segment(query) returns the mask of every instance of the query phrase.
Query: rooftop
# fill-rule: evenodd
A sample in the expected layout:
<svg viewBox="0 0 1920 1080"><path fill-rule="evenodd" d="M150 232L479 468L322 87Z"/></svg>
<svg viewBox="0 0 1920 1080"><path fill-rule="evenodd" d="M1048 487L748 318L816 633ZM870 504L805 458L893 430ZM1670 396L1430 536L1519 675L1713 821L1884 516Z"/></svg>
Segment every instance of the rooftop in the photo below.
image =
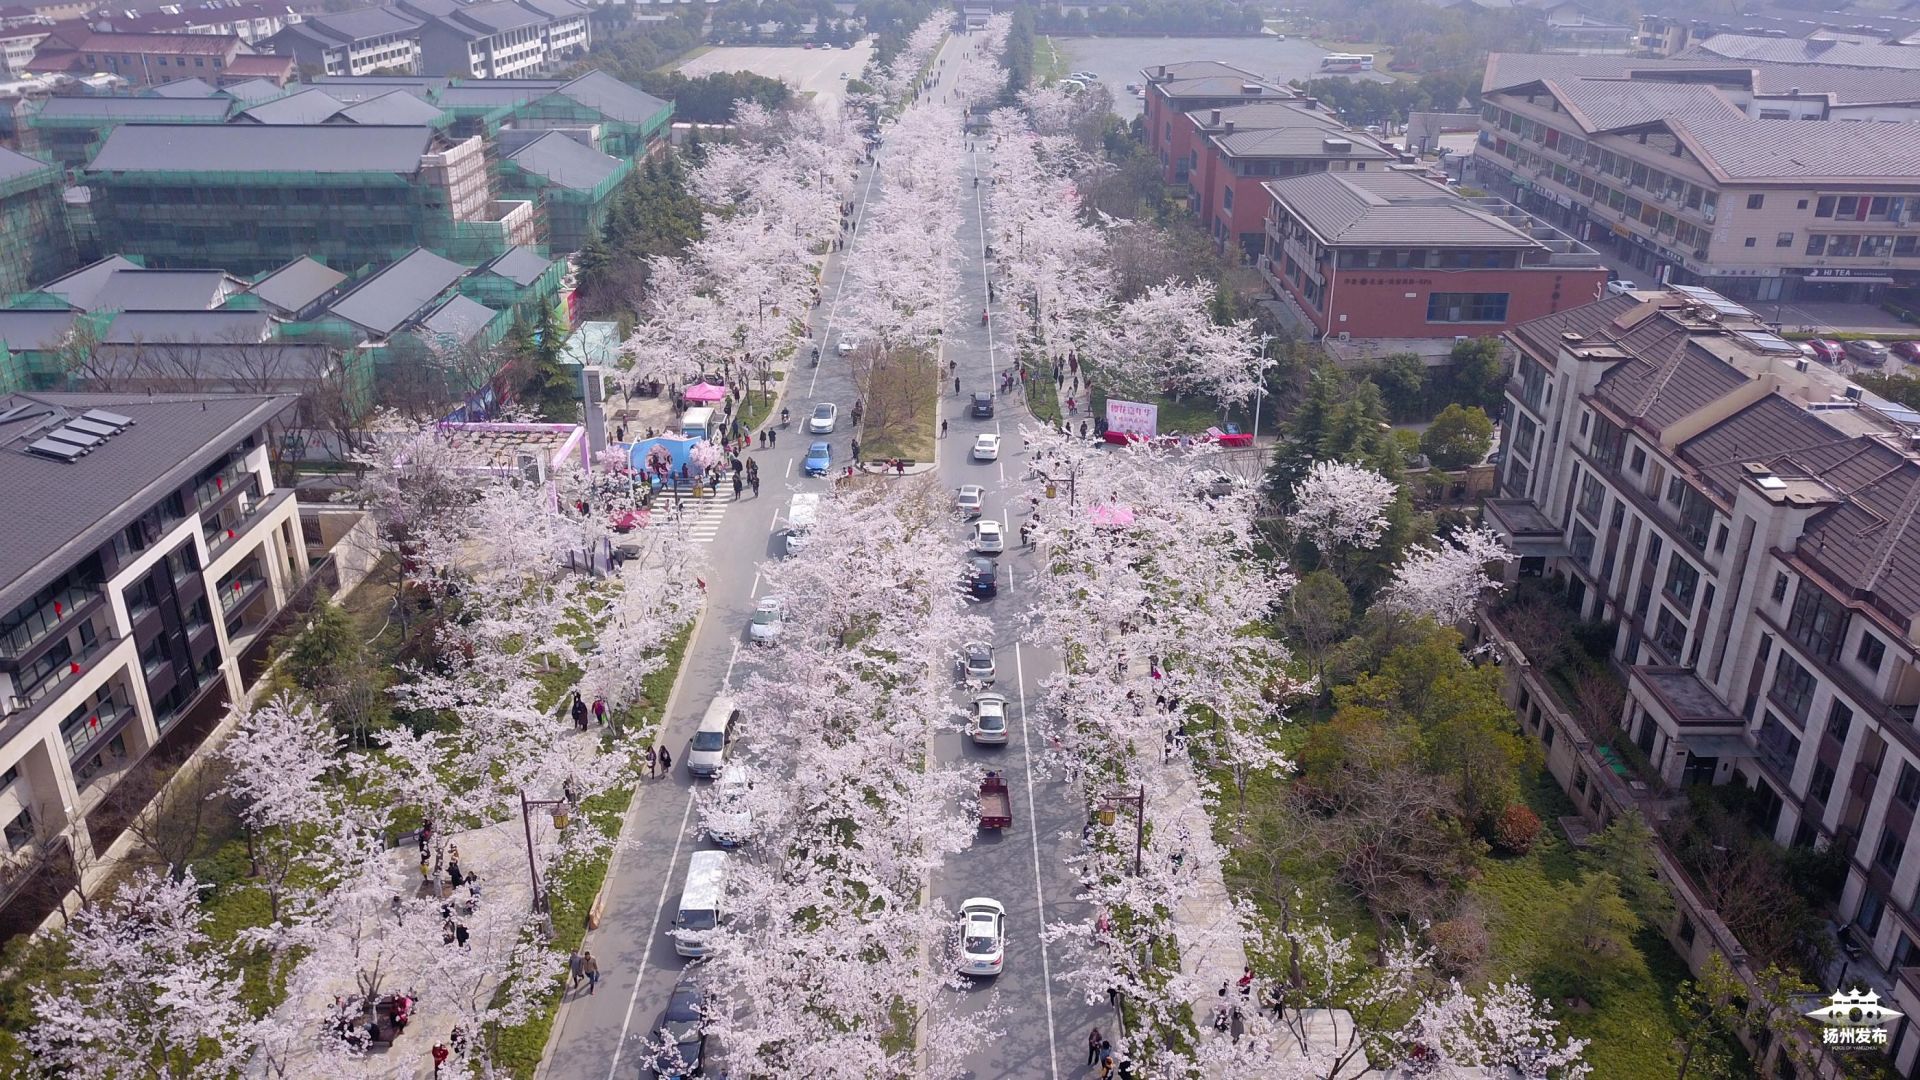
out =
<svg viewBox="0 0 1920 1080"><path fill-rule="evenodd" d="M464 345L482 333L499 313L466 296L456 294L419 322L419 331L433 339Z"/></svg>
<svg viewBox="0 0 1920 1080"><path fill-rule="evenodd" d="M1410 172L1393 170L1376 172L1317 172L1264 183L1265 189L1324 242L1333 246L1404 246L1498 248L1535 248L1542 245L1524 231L1482 210L1444 186Z"/></svg>
<svg viewBox="0 0 1920 1080"><path fill-rule="evenodd" d="M10 181L45 171L58 175L56 169L50 164L0 146L0 182Z"/></svg>
<svg viewBox="0 0 1920 1080"><path fill-rule="evenodd" d="M1152 66L1141 71L1146 81L1169 99L1234 97L1261 98L1295 98L1297 94L1279 83L1242 68L1219 61L1199 60Z"/></svg>
<svg viewBox="0 0 1920 1080"><path fill-rule="evenodd" d="M89 279L89 288L83 297L47 286L43 291L53 292L83 311L208 311L221 305L232 294L242 290L243 285L220 270L171 270L136 268L116 268L102 276Z"/></svg>
<svg viewBox="0 0 1920 1080"><path fill-rule="evenodd" d="M76 313L68 310L0 309L0 344L14 351L54 351L62 345L76 318Z"/></svg>
<svg viewBox="0 0 1920 1080"><path fill-rule="evenodd" d="M346 279L346 275L306 256L302 256L271 272L254 284L252 294L276 308L288 313L297 313L320 299Z"/></svg>
<svg viewBox="0 0 1920 1080"><path fill-rule="evenodd" d="M208 123L219 123L225 120L233 105L230 99L218 96L177 98L162 96L129 97L119 96L55 96L47 98L35 116L39 119L53 121L71 119L93 122L104 120L179 122L198 121Z"/></svg>
<svg viewBox="0 0 1920 1080"><path fill-rule="evenodd" d="M1864 68L1889 67L1920 69L1920 51L1904 46L1852 43L1825 39L1783 38L1734 34L1717 34L1692 46L1682 54L1682 58L1718 57L1795 64L1821 64Z"/></svg>
<svg viewBox="0 0 1920 1080"><path fill-rule="evenodd" d="M611 119L629 123L643 123L670 107L669 103L609 75L603 71L595 70L563 84L555 92L599 112Z"/></svg>
<svg viewBox="0 0 1920 1080"><path fill-rule="evenodd" d="M399 260L365 279L329 308L330 312L382 337L393 333L462 278L469 268L422 249L416 249Z"/></svg>
<svg viewBox="0 0 1920 1080"><path fill-rule="evenodd" d="M579 191L591 191L617 172L623 166L621 161L585 145L563 132L551 131L534 139L507 155L507 159L526 171L545 178L562 187Z"/></svg>
<svg viewBox="0 0 1920 1080"><path fill-rule="evenodd" d="M420 20L391 7L376 6L335 13L326 13L310 16L302 23L297 25L339 44L410 32L419 28Z"/></svg>
<svg viewBox="0 0 1920 1080"><path fill-rule="evenodd" d="M339 173L382 172L409 176L418 170L421 156L430 149L433 133L429 127L379 127L359 125L124 125L111 132L88 167L90 172L277 173Z"/></svg>
<svg viewBox="0 0 1920 1080"><path fill-rule="evenodd" d="M1334 158L1348 160L1397 161L1398 156L1365 133L1333 129L1307 120L1296 125L1267 127L1255 130L1236 130L1211 136L1211 140L1229 157Z"/></svg>
<svg viewBox="0 0 1920 1080"><path fill-rule="evenodd" d="M249 107L240 116L245 119L264 124L287 125L310 125L319 124L345 109L345 104L321 89L316 88L301 91Z"/></svg>
<svg viewBox="0 0 1920 1080"><path fill-rule="evenodd" d="M297 401L285 395L187 394L41 393L0 396L0 456L0 503L9 511L0 517L0 610L9 610L105 543L120 530ZM134 424L70 463L25 452L24 447L57 423L96 408L132 418Z"/></svg>
<svg viewBox="0 0 1920 1080"><path fill-rule="evenodd" d="M437 123L442 115L442 110L409 90L397 89L346 106L337 114L336 119L347 119L357 124L390 126L427 125Z"/></svg>
<svg viewBox="0 0 1920 1080"><path fill-rule="evenodd" d="M534 284L551 265L551 261L536 248L520 244L510 249L487 265L487 270L524 287Z"/></svg>
<svg viewBox="0 0 1920 1080"><path fill-rule="evenodd" d="M167 344L236 345L265 343L272 337L274 321L267 312L247 310L208 310L204 311L128 311L117 315L100 339L106 345L163 345Z"/></svg>

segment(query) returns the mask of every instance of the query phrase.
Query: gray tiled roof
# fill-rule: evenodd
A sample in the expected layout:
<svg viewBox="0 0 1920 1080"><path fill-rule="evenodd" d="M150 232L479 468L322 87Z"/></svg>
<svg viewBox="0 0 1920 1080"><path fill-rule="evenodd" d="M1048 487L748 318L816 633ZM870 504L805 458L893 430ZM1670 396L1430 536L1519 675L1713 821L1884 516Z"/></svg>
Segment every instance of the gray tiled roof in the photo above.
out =
<svg viewBox="0 0 1920 1080"><path fill-rule="evenodd" d="M1697 470L1722 498L1730 500L1745 476L1742 464L1748 462L1773 463L1813 447L1852 441L1783 397L1772 393L1674 448L1677 456Z"/></svg>
<svg viewBox="0 0 1920 1080"><path fill-rule="evenodd" d="M381 6L361 8L349 11L311 16L302 25L318 30L337 42L345 43L412 31L419 28L421 21L393 8Z"/></svg>
<svg viewBox="0 0 1920 1080"><path fill-rule="evenodd" d="M532 285L548 269L552 262L535 247L520 245L510 249L487 265L486 270L523 286Z"/></svg>
<svg viewBox="0 0 1920 1080"><path fill-rule="evenodd" d="M490 35L518 29L542 26L549 22L548 17L522 7L509 0L483 0L483 2L465 4L449 15L442 16L442 21L457 27L470 27Z"/></svg>
<svg viewBox="0 0 1920 1080"><path fill-rule="evenodd" d="M1803 94L1831 95L1836 105L1920 100L1920 70L1901 68L1864 68L1825 64L1797 64L1704 57L1685 59L1651 59L1616 56L1497 53L1489 55L1482 92L1550 80L1560 84L1590 80L1629 80L1637 84L1671 83L1686 77L1687 72L1715 72L1715 81L1736 87L1748 87L1767 95L1787 95L1797 88Z"/></svg>
<svg viewBox="0 0 1920 1080"><path fill-rule="evenodd" d="M247 310L209 310L205 311L128 311L117 315L101 338L104 343L120 345L173 343L219 345L254 344L267 341L274 321L266 312Z"/></svg>
<svg viewBox="0 0 1920 1080"><path fill-rule="evenodd" d="M467 107L493 108L519 104L543 96L557 87L551 86L529 86L524 83L494 86L483 82L446 87L439 95L439 102L446 108Z"/></svg>
<svg viewBox="0 0 1920 1080"><path fill-rule="evenodd" d="M564 84L556 92L581 104L595 109L611 119L631 123L643 122L669 107L667 102L619 80L597 69Z"/></svg>
<svg viewBox="0 0 1920 1080"><path fill-rule="evenodd" d="M1341 160L1396 161L1397 156L1364 133L1336 130L1307 122L1295 127L1272 127L1248 131L1236 131L1210 137L1230 157L1328 158ZM1344 149L1332 149L1326 144L1329 139L1344 140L1349 146Z"/></svg>
<svg viewBox="0 0 1920 1080"><path fill-rule="evenodd" d="M51 351L58 348L77 317L75 311L65 310L0 309L0 344L16 351Z"/></svg>
<svg viewBox="0 0 1920 1080"><path fill-rule="evenodd" d="M1445 188L1405 171L1375 172L1319 172L1267 182L1263 186L1329 245L1533 248L1539 243L1513 226L1478 209Z"/></svg>
<svg viewBox="0 0 1920 1080"><path fill-rule="evenodd" d="M0 396L0 413L19 405L42 406L75 414L98 407L133 418L137 423L74 462L57 461L22 452L19 444L32 422L0 424L0 504L8 510L0 516L0 610L10 610L93 551L252 432L295 403L295 396L222 394L160 395L105 393L49 393Z"/></svg>
<svg viewBox="0 0 1920 1080"><path fill-rule="evenodd" d="M408 125L433 124L439 120L443 110L407 90L397 89L345 107L338 113L338 118L348 119L358 124L389 125Z"/></svg>
<svg viewBox="0 0 1920 1080"><path fill-rule="evenodd" d="M346 275L306 256L295 259L256 282L251 290L254 295L277 308L290 313L300 311L319 299L346 279Z"/></svg>
<svg viewBox="0 0 1920 1080"><path fill-rule="evenodd" d="M450 80L443 76L319 76L309 81L324 89L332 96L345 103L351 104L369 100L399 90L405 91L430 102L437 100L438 94L447 87Z"/></svg>
<svg viewBox="0 0 1920 1080"><path fill-rule="evenodd" d="M377 172L407 175L418 171L420 156L429 149L433 131L425 127L320 126L251 124L247 125L125 125L111 132L88 168L95 172L308 172L331 173Z"/></svg>
<svg viewBox="0 0 1920 1080"><path fill-rule="evenodd" d="M182 121L198 119L216 123L225 119L233 103L225 97L192 97L188 98L76 96L48 98L36 115L50 120L69 118L138 121Z"/></svg>
<svg viewBox="0 0 1920 1080"><path fill-rule="evenodd" d="M1246 131L1311 124L1344 130L1345 126L1336 115L1324 109L1311 109L1295 101L1269 98L1247 103L1218 107L1222 123L1233 121L1236 130ZM1189 111L1186 115L1199 127L1211 127L1213 108L1205 108Z"/></svg>
<svg viewBox="0 0 1920 1080"><path fill-rule="evenodd" d="M1745 117L1744 113L1718 89L1704 85L1581 79L1555 80L1544 83L1575 121L1589 134L1632 127L1675 117Z"/></svg>
<svg viewBox="0 0 1920 1080"><path fill-rule="evenodd" d="M40 291L61 297L74 307L83 310L91 310L96 298L113 274L122 269L138 269L137 265L117 253L75 270L41 287Z"/></svg>
<svg viewBox="0 0 1920 1080"><path fill-rule="evenodd" d="M584 17L589 14L589 9L570 0L518 0L522 5L551 19L560 19Z"/></svg>
<svg viewBox="0 0 1920 1080"><path fill-rule="evenodd" d="M1606 339L1610 324L1623 313L1638 306L1639 301L1631 296L1609 294L1597 302L1563 310L1548 316L1516 324L1510 332L1525 345L1544 357L1553 358L1565 332L1576 334L1589 343Z"/></svg>
<svg viewBox="0 0 1920 1080"><path fill-rule="evenodd" d="M589 191L615 173L621 166L620 160L583 145L565 133L554 131L535 139L511 153L507 159L526 171L543 177L558 185L572 190Z"/></svg>
<svg viewBox="0 0 1920 1080"><path fill-rule="evenodd" d="M0 182L9 181L43 171L54 171L53 165L0 146Z"/></svg>
<svg viewBox="0 0 1920 1080"><path fill-rule="evenodd" d="M415 249L403 258L365 279L329 308L332 313L378 335L392 334L466 274L468 268L422 249Z"/></svg>
<svg viewBox="0 0 1920 1080"><path fill-rule="evenodd" d="M281 125L313 125L322 123L345 108L344 103L317 87L248 108L241 115L245 118L264 124Z"/></svg>
<svg viewBox="0 0 1920 1080"><path fill-rule="evenodd" d="M248 104L258 103L286 95L289 90L268 79L251 79L222 87L222 93L237 101Z"/></svg>
<svg viewBox="0 0 1920 1080"><path fill-rule="evenodd" d="M1903 614L1908 622L1920 614L1920 515L1912 512L1920 489L1920 464L1877 442L1857 438L1844 446L1830 446L1798 452L1794 456L1842 496L1842 503L1818 514L1797 542L1795 550L1846 586Z"/></svg>
<svg viewBox="0 0 1920 1080"><path fill-rule="evenodd" d="M1920 129L1909 123L1802 122L1757 120L1743 116L1722 118L1689 115L1668 122L1678 136L1722 181L1808 181L1833 179L1836 183L1873 177L1910 182L1920 174Z"/></svg>
<svg viewBox="0 0 1920 1080"><path fill-rule="evenodd" d="M207 311L220 305L234 289L232 279L221 270L200 270L119 269L108 275L93 292L88 303L79 306L88 311Z"/></svg>
<svg viewBox="0 0 1920 1080"><path fill-rule="evenodd" d="M455 295L420 322L420 331L433 337L449 338L458 343L465 344L483 331L499 313L464 295Z"/></svg>
<svg viewBox="0 0 1920 1080"><path fill-rule="evenodd" d="M1718 34L1696 43L1682 54L1683 58L1718 57L1800 64L1820 64L1867 68L1881 67L1920 68L1920 50L1905 46L1863 45L1837 41L1800 38L1779 38L1732 34Z"/></svg>

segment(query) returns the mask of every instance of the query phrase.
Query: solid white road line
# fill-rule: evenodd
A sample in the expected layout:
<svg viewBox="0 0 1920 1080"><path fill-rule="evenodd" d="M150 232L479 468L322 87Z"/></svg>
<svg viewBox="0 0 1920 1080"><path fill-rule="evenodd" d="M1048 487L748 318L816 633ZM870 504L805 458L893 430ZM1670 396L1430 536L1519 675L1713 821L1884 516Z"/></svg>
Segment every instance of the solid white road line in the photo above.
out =
<svg viewBox="0 0 1920 1080"><path fill-rule="evenodd" d="M695 794L690 788L683 817L662 883L656 909L640 964L635 973L635 980L623 1021L620 1036L614 1047L607 1080L615 1080L626 1040L629 1033L639 990L644 981L648 955L659 934L659 927L672 879L672 867L678 863L680 851L686 836Z"/></svg>
<svg viewBox="0 0 1920 1080"><path fill-rule="evenodd" d="M852 257L860 236L860 226L872 196L873 183L879 174L878 155L876 151L876 159L869 171L865 195L860 199L856 208L853 228L842 251L840 279L832 300L828 305L827 318L820 328L818 339L823 345L828 340L841 298L845 291L848 274L848 262ZM817 363L809 380L808 396L810 400L814 396L819 370Z"/></svg>
<svg viewBox="0 0 1920 1080"><path fill-rule="evenodd" d="M1026 777L1026 803L1029 809L1029 839L1033 857L1037 910L1043 926L1045 905L1038 843L1036 801L1028 733L1028 716L1024 690L1024 671L1019 644L1015 643L1016 689L1021 715L1022 759ZM1040 947L1043 981L1043 999L1045 1003L1049 1048L1049 1073L1057 1080L1059 1075L1055 1021L1052 1005L1050 962L1044 937L1036 933Z"/></svg>

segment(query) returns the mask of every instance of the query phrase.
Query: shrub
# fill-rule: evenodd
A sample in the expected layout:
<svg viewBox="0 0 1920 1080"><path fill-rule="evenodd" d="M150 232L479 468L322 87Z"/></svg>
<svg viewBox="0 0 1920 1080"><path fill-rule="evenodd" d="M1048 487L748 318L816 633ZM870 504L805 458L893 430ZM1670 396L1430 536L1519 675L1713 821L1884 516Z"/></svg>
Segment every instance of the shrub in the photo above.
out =
<svg viewBox="0 0 1920 1080"><path fill-rule="evenodd" d="M1478 974L1490 951L1490 935L1480 915L1474 911L1465 911L1453 917L1432 925L1428 932L1434 955L1434 963L1441 973L1454 978L1469 980Z"/></svg>
<svg viewBox="0 0 1920 1080"><path fill-rule="evenodd" d="M1541 828L1541 820L1526 804L1511 803L1494 820L1492 839L1497 849L1508 855L1523 855L1529 852Z"/></svg>

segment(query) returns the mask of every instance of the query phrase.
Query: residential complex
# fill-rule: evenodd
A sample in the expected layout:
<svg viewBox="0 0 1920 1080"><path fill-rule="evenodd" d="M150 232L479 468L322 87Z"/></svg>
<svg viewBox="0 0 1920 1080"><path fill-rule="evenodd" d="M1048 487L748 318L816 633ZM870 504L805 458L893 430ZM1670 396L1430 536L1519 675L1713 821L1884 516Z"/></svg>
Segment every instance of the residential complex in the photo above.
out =
<svg viewBox="0 0 1920 1080"><path fill-rule="evenodd" d="M1796 299L1873 300L1883 286L1920 283L1920 144L1911 122L1920 118L1920 71L1709 59L1635 60L1624 58L1494 54L1487 65L1472 180L1557 223L1577 239L1606 247L1644 271L1649 281L1704 285L1735 299L1767 302Z"/></svg>
<svg viewBox="0 0 1920 1080"><path fill-rule="evenodd" d="M142 394L14 394L0 397L0 544L0 837L0 905L40 882L42 905L5 913L8 930L30 929L78 874L96 883L104 856L127 839L127 825L150 797L154 769L192 754L258 678L267 661L264 631L308 570L292 489L276 487L269 464L277 420L294 399L270 395L152 395Z"/></svg>
<svg viewBox="0 0 1920 1080"><path fill-rule="evenodd" d="M119 33L94 31L82 24L54 28L40 43L25 70L26 74L71 74L111 73L138 87L198 78L219 85L266 77L283 86L295 76L292 59L257 52L237 35L200 33Z"/></svg>
<svg viewBox="0 0 1920 1080"><path fill-rule="evenodd" d="M1277 294L1291 299L1320 337L1364 338L1451 338L1455 335L1495 333L1520 322L1592 301L1600 292L1608 272L1594 252L1495 198L1466 198L1408 166L1365 171L1313 172L1263 184L1267 210L1259 268Z"/></svg>
<svg viewBox="0 0 1920 1080"><path fill-rule="evenodd" d="M1142 71L1144 91L1144 122L1148 148L1161 162L1165 182L1184 185L1197 162L1198 143L1202 137L1191 114L1256 102L1294 100L1298 94L1240 68L1212 60L1159 65Z"/></svg>
<svg viewBox="0 0 1920 1080"><path fill-rule="evenodd" d="M327 75L369 75L378 72L411 73L419 71L421 20L391 8L376 7L313 16L282 30L262 43L265 50L293 57L304 70Z"/></svg>
<svg viewBox="0 0 1920 1080"><path fill-rule="evenodd" d="M1664 795L1689 784L1740 784L1757 792L1763 829L1781 844L1840 851L1848 871L1835 911L1854 977L1869 980L1908 1016L1920 1015L1920 858L1908 859L1920 798L1920 473L1920 414L1863 392L1774 334L1755 313L1704 288L1621 295L1520 325L1507 335L1519 356L1506 401L1499 497L1489 500L1486 517L1512 544L1521 578L1545 578L1575 617L1614 626L1612 659L1626 679L1626 707L1598 728L1549 701L1553 693L1529 670L1524 643L1500 638L1524 724L1547 744L1549 765L1576 801L1601 817L1634 806L1661 817ZM1628 789L1605 762L1607 727L1614 722L1647 762L1648 778ZM1671 934L1685 954L1724 930L1678 886L1685 902ZM1908 1023L1890 1050L1909 1076L1920 1046Z"/></svg>

